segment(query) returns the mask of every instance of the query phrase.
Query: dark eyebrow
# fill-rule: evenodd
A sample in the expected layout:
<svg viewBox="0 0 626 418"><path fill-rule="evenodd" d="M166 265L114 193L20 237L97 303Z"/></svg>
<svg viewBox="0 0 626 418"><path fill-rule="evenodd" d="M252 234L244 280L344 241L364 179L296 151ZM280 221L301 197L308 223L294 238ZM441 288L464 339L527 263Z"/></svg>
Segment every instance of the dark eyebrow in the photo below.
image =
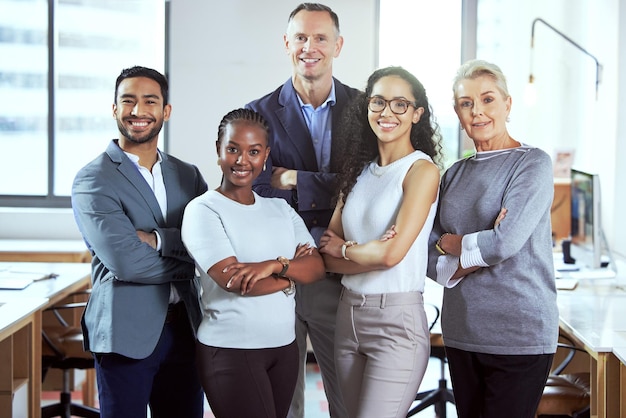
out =
<svg viewBox="0 0 626 418"><path fill-rule="evenodd" d="M161 98L159 95L153 94L146 94L148 95L143 95L142 98L152 98L157 100L161 100ZM131 98L136 99L138 95L127 93L120 95L120 98Z"/></svg>
<svg viewBox="0 0 626 418"><path fill-rule="evenodd" d="M395 96L388 100L404 100L409 102L413 102L416 100L411 100L407 98L404 96ZM376 94L371 97L375 97L379 98L384 99L386 100L384 96L379 94Z"/></svg>
<svg viewBox="0 0 626 418"><path fill-rule="evenodd" d="M230 145L241 146L241 144L240 143L233 140L229 140L227 144ZM255 143L250 145L251 148L256 147L264 147L264 144L262 143Z"/></svg>

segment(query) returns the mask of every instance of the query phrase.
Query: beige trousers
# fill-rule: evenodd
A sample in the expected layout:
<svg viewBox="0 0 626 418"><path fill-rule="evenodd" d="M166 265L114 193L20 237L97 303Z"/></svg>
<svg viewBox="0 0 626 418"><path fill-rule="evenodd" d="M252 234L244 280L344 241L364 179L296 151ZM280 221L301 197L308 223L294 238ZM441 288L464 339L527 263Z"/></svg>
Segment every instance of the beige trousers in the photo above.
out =
<svg viewBox="0 0 626 418"><path fill-rule="evenodd" d="M405 417L416 395L428 363L430 351L430 338L421 292L412 292L364 295L354 293L344 288L338 308L335 341L335 363L340 387L344 402L350 418L396 418Z"/></svg>

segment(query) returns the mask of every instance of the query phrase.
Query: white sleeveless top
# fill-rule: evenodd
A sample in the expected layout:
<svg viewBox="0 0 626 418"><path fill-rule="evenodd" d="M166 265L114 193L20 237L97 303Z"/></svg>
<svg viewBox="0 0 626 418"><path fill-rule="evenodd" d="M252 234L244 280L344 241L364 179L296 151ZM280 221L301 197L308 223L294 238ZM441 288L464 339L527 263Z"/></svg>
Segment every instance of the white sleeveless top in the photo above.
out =
<svg viewBox="0 0 626 418"><path fill-rule="evenodd" d="M370 163L359 176L355 185L347 197L342 216L345 239L363 243L378 239L395 223L403 197L402 183L408 171L415 161L423 159L433 162L428 155L420 151L414 152L382 168L375 162ZM370 294L418 291L423 292L428 256L428 238L432 228L437 206L437 200L431 206L427 219L422 229L403 260L392 268L351 275L344 275L342 279L343 286L355 293Z"/></svg>

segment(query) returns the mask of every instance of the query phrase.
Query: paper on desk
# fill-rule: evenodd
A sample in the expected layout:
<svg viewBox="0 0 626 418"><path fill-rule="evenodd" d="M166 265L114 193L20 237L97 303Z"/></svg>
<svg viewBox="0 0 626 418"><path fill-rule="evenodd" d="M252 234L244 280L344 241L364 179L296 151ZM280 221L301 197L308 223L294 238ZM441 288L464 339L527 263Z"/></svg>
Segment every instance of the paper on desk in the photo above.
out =
<svg viewBox="0 0 626 418"><path fill-rule="evenodd" d="M0 271L0 289L9 290L22 290L34 282L51 278L56 277L56 275L38 272L26 272L6 270L4 271Z"/></svg>

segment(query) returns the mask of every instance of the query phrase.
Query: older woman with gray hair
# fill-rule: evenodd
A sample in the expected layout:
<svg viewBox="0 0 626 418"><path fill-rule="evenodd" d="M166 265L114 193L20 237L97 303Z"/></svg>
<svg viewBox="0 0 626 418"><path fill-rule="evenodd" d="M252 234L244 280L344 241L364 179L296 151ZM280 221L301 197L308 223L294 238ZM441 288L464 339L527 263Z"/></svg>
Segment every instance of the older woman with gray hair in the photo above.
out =
<svg viewBox="0 0 626 418"><path fill-rule="evenodd" d="M503 73L497 65L480 60L472 60L460 66L453 84L455 110L462 128L473 142L476 152L452 165L442 177L438 211L430 239L428 276L445 286L442 314L442 328L459 417L501 418L505 417L534 418L557 346L558 330L558 315L553 265L550 212L553 195L553 181L551 159L544 151L516 140L509 133L506 126L512 102Z"/></svg>

